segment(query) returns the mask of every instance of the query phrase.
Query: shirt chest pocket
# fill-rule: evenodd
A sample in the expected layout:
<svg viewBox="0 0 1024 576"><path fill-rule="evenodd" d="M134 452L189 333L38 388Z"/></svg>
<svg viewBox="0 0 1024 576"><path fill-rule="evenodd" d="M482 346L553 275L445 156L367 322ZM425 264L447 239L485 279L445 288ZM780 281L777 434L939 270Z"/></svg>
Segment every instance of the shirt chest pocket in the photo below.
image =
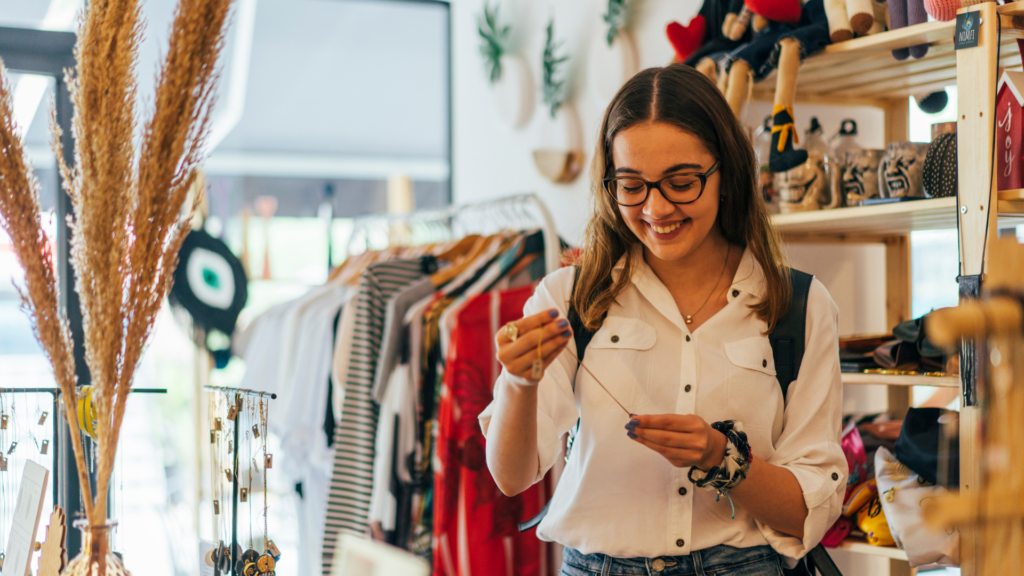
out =
<svg viewBox="0 0 1024 576"><path fill-rule="evenodd" d="M591 341L584 356L584 365L596 376L607 391L603 390L586 370L580 369L577 373L577 392L583 408L593 410L621 410L609 394L621 403L628 411L638 411L648 398L644 388L650 379L653 366L650 356L652 350L658 339L653 327L641 320L619 317L607 317Z"/></svg>
<svg viewBox="0 0 1024 576"><path fill-rule="evenodd" d="M774 421L778 405L781 399L781 392L778 384L771 345L767 337L754 337L728 343L724 346L728 363L727 385L730 418L738 420L748 427L770 427Z"/></svg>

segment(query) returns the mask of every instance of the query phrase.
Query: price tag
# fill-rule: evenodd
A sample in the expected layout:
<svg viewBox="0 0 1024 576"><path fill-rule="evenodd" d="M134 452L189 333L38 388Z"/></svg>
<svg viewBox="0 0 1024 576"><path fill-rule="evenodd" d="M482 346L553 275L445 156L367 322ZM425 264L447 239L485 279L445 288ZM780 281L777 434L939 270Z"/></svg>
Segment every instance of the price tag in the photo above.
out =
<svg viewBox="0 0 1024 576"><path fill-rule="evenodd" d="M978 34L981 23L980 12L966 12L968 13L958 14L956 20L956 26L954 30L954 50L977 47L979 39Z"/></svg>

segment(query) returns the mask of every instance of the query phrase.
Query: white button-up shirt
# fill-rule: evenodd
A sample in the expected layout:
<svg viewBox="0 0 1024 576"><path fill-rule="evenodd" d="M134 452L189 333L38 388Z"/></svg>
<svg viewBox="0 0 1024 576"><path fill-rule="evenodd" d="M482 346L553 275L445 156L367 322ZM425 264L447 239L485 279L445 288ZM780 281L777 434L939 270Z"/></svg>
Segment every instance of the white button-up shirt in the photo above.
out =
<svg viewBox="0 0 1024 576"><path fill-rule="evenodd" d="M799 558L816 545L840 514L848 467L840 445L842 392L837 341L838 309L821 283L814 279L808 296L805 352L797 379L791 383L784 403L764 322L749 308L765 294L765 280L760 266L747 250L727 293L728 305L691 333L669 291L640 256L632 281L623 290L585 352L584 364L630 412L638 414L697 414L710 423L730 419L742 421L755 456L791 471L799 482L808 511L802 540L782 533L758 521L737 505L733 520L729 500L693 486L687 477L688 469L674 467L659 454L629 439L624 428L629 418L586 370L579 370L572 356L563 353L550 367L538 386L538 435L539 465L536 477L539 481L560 455L561 436L580 420L580 430L548 511L537 532L541 539L560 543L584 553L603 553L615 557L650 557L680 555L722 544L742 548L768 544L786 557ZM529 316L555 307L566 316L575 274L569 267L545 277L523 310ZM494 404L479 416L486 437ZM512 376L503 371L495 386L511 385ZM624 259L618 263L613 274L622 273Z"/></svg>

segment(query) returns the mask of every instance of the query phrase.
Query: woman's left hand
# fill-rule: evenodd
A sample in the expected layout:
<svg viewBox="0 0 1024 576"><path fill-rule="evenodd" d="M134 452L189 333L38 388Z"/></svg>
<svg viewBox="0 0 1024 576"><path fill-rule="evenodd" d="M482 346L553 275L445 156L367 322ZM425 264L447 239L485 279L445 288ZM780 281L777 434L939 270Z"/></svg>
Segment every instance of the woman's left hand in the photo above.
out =
<svg viewBox="0 0 1024 576"><path fill-rule="evenodd" d="M687 468L694 466L705 471L721 463L724 458L726 439L724 435L713 428L701 417L694 415L662 414L664 415L633 415L626 427L628 437L660 454L676 467Z"/></svg>

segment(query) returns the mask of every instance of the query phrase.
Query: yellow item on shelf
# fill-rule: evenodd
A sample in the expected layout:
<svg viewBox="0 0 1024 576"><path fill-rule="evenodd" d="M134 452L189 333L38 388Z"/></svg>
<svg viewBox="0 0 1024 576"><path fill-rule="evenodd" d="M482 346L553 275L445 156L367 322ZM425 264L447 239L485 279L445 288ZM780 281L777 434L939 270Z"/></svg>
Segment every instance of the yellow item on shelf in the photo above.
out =
<svg viewBox="0 0 1024 576"><path fill-rule="evenodd" d="M862 483L855 488L848 501L844 506L842 511L842 515L851 518L855 516L859 511L870 503L872 499L877 497L877 484L875 478Z"/></svg>
<svg viewBox="0 0 1024 576"><path fill-rule="evenodd" d="M96 426L97 418L96 409L92 399L93 387L89 386L83 386L78 389L77 415L80 428L84 433L94 440L96 439Z"/></svg>
<svg viewBox="0 0 1024 576"><path fill-rule="evenodd" d="M859 528L865 533L868 543L875 546L894 546L895 542L886 519L880 500L876 494L869 504L858 511L857 523Z"/></svg>

